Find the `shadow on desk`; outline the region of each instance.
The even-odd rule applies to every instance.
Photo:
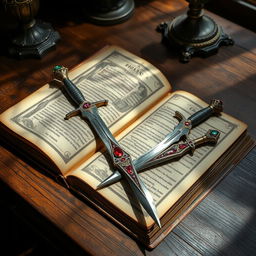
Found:
[[[23,209],[24,205],[24,201],[11,191],[0,180],[0,208],[1,230],[2,235],[0,244],[1,248],[1,252],[0,255],[5,256],[49,256],[53,255],[56,256],[79,255],[88,255],[81,251],[72,253],[71,251],[65,252],[67,244],[64,238],[61,243],[65,244],[63,251],[61,249],[63,247],[58,244],[57,246],[52,243],[52,235],[55,236],[63,237],[63,235],[59,236],[59,232],[52,227],[47,231],[42,232],[35,227],[35,221],[28,217],[27,219],[26,212],[30,212],[29,214],[31,217],[31,209]],[[34,218],[37,218],[37,222],[41,222],[41,226],[46,220],[36,212]],[[45,226],[49,227],[49,223]],[[46,235],[48,231],[49,236]],[[75,250],[81,250],[79,248]],[[3,255],[2,252],[6,252]],[[25,207],[30,207],[26,205]]]

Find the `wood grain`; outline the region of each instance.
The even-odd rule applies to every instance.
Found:
[[[51,22],[61,35],[61,41],[57,44],[57,48],[42,59],[33,59],[17,60],[2,54],[0,58],[0,112],[4,111],[52,79],[51,70],[57,63],[72,68],[107,44],[114,44],[120,46],[149,61],[161,70],[171,83],[174,90],[182,89],[195,94],[207,101],[213,98],[221,98],[224,103],[224,111],[247,123],[250,134],[256,139],[256,120],[255,116],[256,102],[256,34],[207,11],[206,14],[213,17],[236,42],[234,46],[222,47],[217,54],[207,58],[193,58],[189,64],[180,64],[176,51],[161,44],[161,35],[155,31],[156,25],[186,12],[187,2],[182,0],[151,1],[136,1],[136,10],[134,16],[123,24],[106,27],[102,27],[87,23],[80,8],[76,9],[74,4],[69,10],[67,5],[60,6],[57,14],[48,8],[49,1],[44,1],[39,16]],[[18,198],[16,204],[17,212],[25,218],[33,221],[37,230],[59,247],[67,255],[82,255],[86,253],[93,255],[220,255],[251,255],[255,252],[256,228],[255,214],[256,204],[255,186],[256,182],[256,150],[252,151],[210,194],[155,250],[148,251],[107,219],[101,215],[90,205],[82,201],[39,170],[33,163],[22,158],[19,153],[2,145],[0,149],[0,179]],[[5,199],[5,194],[1,194],[1,201]]]

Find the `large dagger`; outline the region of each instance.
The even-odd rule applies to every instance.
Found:
[[[53,70],[54,75],[55,79],[61,81],[66,91],[78,108],[71,112],[66,115],[65,119],[68,119],[72,117],[80,114],[84,119],[88,120],[94,129],[97,134],[104,144],[108,152],[111,157],[113,165],[117,168],[120,173],[125,177],[129,184],[132,190],[144,208],[157,224],[161,227],[160,221],[157,215],[156,209],[153,202],[151,195],[139,177],[129,154],[124,150],[123,150],[110,131],[98,113],[98,107],[105,106],[109,103],[105,100],[94,102],[90,102],[86,100],[80,90],[76,86],[68,77],[68,69],[62,66],[55,66]]]
[[[223,107],[222,101],[214,99],[211,102],[209,106],[200,110],[192,115],[186,119],[180,112],[176,111],[174,116],[180,120],[179,124],[175,127],[173,131],[168,134],[162,141],[149,151],[132,162],[137,170],[141,170],[146,168],[152,160],[156,158],[160,155],[173,144],[179,141],[183,136],[189,142],[188,135],[191,129],[213,115],[218,115],[222,111]],[[99,189],[110,185],[114,183],[121,178],[120,174],[116,171],[100,183],[97,188]]]

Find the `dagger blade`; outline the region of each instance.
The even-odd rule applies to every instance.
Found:
[[[105,145],[108,152],[111,152],[111,146],[109,142],[109,141],[116,142],[115,145],[117,147],[123,152],[122,158],[125,157],[128,164],[126,163],[123,167],[122,164],[118,165],[116,161],[118,159],[113,159],[114,166],[122,173],[118,172],[120,176],[124,175],[130,187],[136,196],[139,200],[139,201],[146,211],[152,218],[157,224],[161,228],[161,224],[159,219],[157,213],[155,206],[153,202],[153,199],[151,195],[148,191],[144,184],[141,180],[137,173],[137,171],[132,162],[128,153],[124,151],[115,139],[113,139],[112,133],[109,137],[109,133],[105,134],[105,129],[102,127],[100,127],[99,122],[100,118],[97,117],[95,118],[91,116],[87,117],[93,127],[97,127],[97,133]],[[136,182],[134,182],[134,177],[132,180],[130,175],[133,171],[133,175],[137,178],[135,178]],[[129,168],[128,173],[127,172],[127,168]],[[103,122],[103,120],[100,121]]]

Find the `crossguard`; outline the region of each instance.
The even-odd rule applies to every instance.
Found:
[[[89,112],[91,111],[93,107],[98,107],[96,108],[103,106],[107,106],[108,104],[108,100],[104,100],[100,101],[94,102],[85,101],[76,109],[72,111],[67,114],[66,113],[65,119],[67,120],[71,118],[72,117],[79,115],[85,111]]]
[[[175,113],[174,117],[178,119],[180,121],[184,122],[186,120],[185,116],[178,111],[175,111]]]
[[[188,129],[189,131],[185,134],[183,135],[187,138],[185,139],[188,139],[188,134],[191,129],[192,129],[192,125],[191,120],[185,118],[185,116],[178,111],[175,111],[175,113],[174,117],[178,119],[179,121],[179,129],[182,130]]]

